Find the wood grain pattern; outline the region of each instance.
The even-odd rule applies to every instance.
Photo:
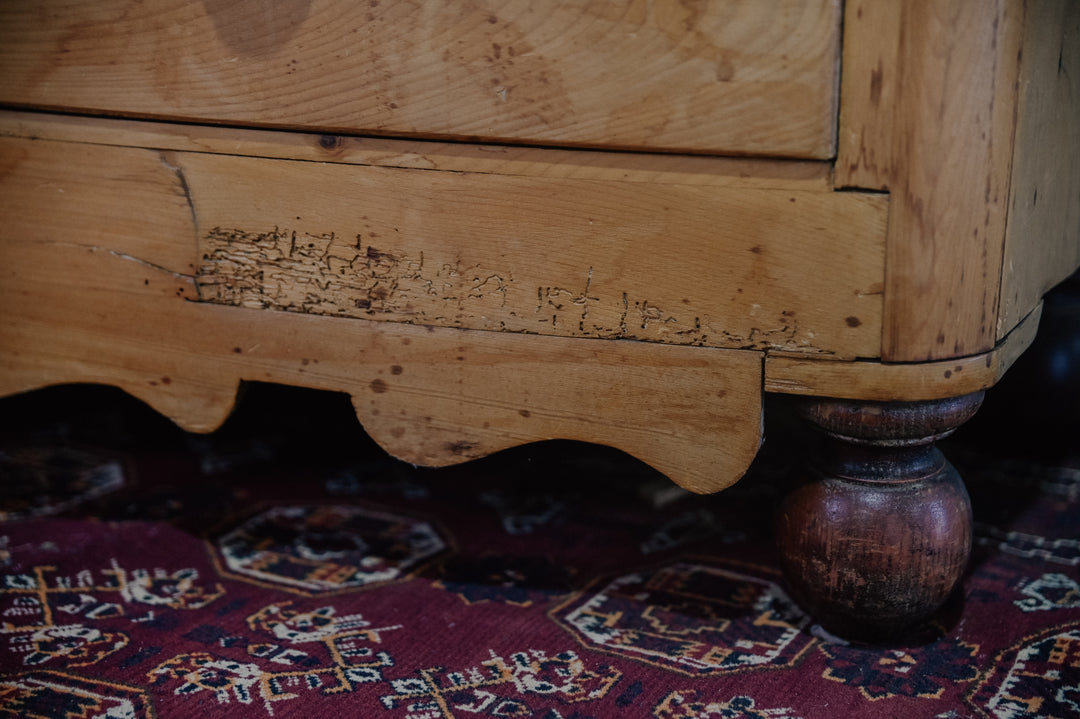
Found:
[[[891,195],[884,316],[883,358],[890,361],[925,361],[970,355],[991,350],[997,338],[998,296],[1010,176],[1023,13],[1019,2],[1008,0],[914,0],[902,3],[855,1],[845,11],[842,93],[836,176],[837,186],[887,190]]]
[[[455,327],[564,336],[639,339],[664,343],[750,349],[776,348],[841,357],[875,356],[879,352],[883,238],[887,199],[876,194],[764,189],[729,178],[725,186],[430,171],[155,150],[160,165],[189,206],[189,217],[173,218],[170,233],[181,242],[198,237],[197,287],[201,300],[248,307]],[[53,163],[65,152],[83,154],[122,176],[130,148],[8,139],[13,154],[48,145]],[[129,199],[120,193],[100,198],[102,213],[127,214]]]
[[[108,145],[386,167],[536,177],[761,189],[774,189],[825,192],[833,189],[831,162],[782,160],[625,152],[604,152],[502,145],[406,140],[341,135],[230,128],[202,125],[108,119],[80,116],[0,110],[0,136],[31,138]]]
[[[500,331],[750,349],[778,348],[848,357],[877,355],[880,329],[881,236],[887,203],[877,195],[785,192],[531,178],[337,166],[259,159],[176,153],[171,162],[183,170],[196,216],[201,260],[197,282],[203,300],[248,307]]]
[[[678,2],[674,0],[562,1],[538,4],[523,0],[491,0],[361,3],[344,0],[228,0],[131,2],[127,0],[13,1],[0,4],[0,103],[222,123],[445,138],[491,138],[505,141],[784,156],[823,159],[833,156],[840,11],[840,0]]]
[[[242,309],[199,303],[189,267],[197,260],[192,221],[176,172],[155,151],[56,144],[7,140],[0,144],[0,213],[6,224],[0,248],[0,302],[5,314],[0,330],[0,393],[8,394],[60,382],[102,382],[121,387],[189,429],[208,432],[230,413],[241,380],[277,382],[350,393],[361,421],[375,440],[397,457],[420,464],[439,465],[463,461],[515,445],[548,438],[567,438],[602,443],[626,449],[693,491],[716,491],[742,475],[760,445],[761,353],[471,331]],[[134,192],[144,210],[127,203],[133,217],[102,215],[102,196]],[[158,243],[152,235],[186,223],[186,233]],[[124,243],[146,232],[152,238],[136,249]]]
[[[1034,342],[1042,310],[1041,303],[990,352],[962,358],[919,363],[889,363],[873,361],[837,362],[822,360],[815,361],[785,353],[768,353],[765,364],[765,391],[788,394],[881,401],[916,401],[949,398],[987,389],[997,384],[1014,362]]]
[[[417,464],[441,467],[533,441],[560,438],[607,444],[627,451],[693,492],[713,492],[730,485],[745,472],[760,443],[760,357],[758,353],[477,332],[246,310],[180,301],[181,282],[134,269],[119,257],[85,248],[66,247],[63,251],[5,247],[4,259],[51,269],[50,275],[22,272],[18,280],[5,276],[0,293],[13,318],[0,326],[0,393],[8,394],[57,383],[88,382],[119,386],[193,432],[215,430],[231,411],[240,381],[257,380],[350,393],[358,416],[370,436],[395,457]],[[41,293],[42,283],[79,285],[75,291]],[[100,279],[92,284],[85,281],[87,273]]]
[[[1020,93],[1004,257],[998,335],[1003,337],[1048,291],[1080,265],[1080,4],[1067,0],[1029,0],[1026,4],[1024,48],[1020,69]]]
[[[58,143],[0,139],[0,216],[9,230],[0,241],[0,248],[18,239],[54,245],[59,249],[69,246],[95,248],[140,265],[183,276],[192,276],[197,268],[196,239],[192,215],[182,178],[161,152],[131,148],[104,148]]]

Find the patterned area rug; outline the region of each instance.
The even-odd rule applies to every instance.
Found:
[[[1080,717],[1080,450],[1047,460],[1006,458],[980,445],[978,434],[958,437],[946,450],[967,481],[976,507],[976,549],[960,594],[934,621],[895,646],[872,648],[837,643],[821,633],[788,597],[769,538],[769,518],[778,480],[790,471],[787,426],[770,427],[771,441],[750,474],[731,491],[710,497],[691,496],[619,452],[569,443],[538,444],[455,468],[428,471],[395,462],[369,443],[341,396],[261,387],[252,390],[225,428],[209,438],[185,435],[130,398],[102,388],[61,388],[0,402],[0,716],[129,719],[148,717],[384,717],[388,719],[654,717],[660,719],[804,719],[846,717]]]

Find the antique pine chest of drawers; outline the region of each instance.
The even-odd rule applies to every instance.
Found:
[[[571,438],[622,447],[694,492],[718,491],[739,478],[760,447],[763,393],[788,393],[829,439],[778,514],[777,535],[793,589],[829,627],[866,636],[898,629],[933,610],[953,589],[970,551],[970,507],[962,484],[932,443],[967,418],[1037,331],[1041,295],[1080,263],[1080,7],[1067,0],[912,0],[908,2],[816,0],[369,0],[13,0],[0,6],[0,304],[0,393],[15,393],[63,381],[116,384],[193,431],[211,431],[229,415],[240,381],[278,382],[348,392],[365,429],[392,454],[418,464],[447,465],[538,439]]]

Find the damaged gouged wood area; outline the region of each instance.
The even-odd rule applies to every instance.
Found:
[[[595,442],[622,448],[695,492],[717,491],[738,479],[753,459],[761,439],[761,353],[638,342],[619,342],[471,330],[242,308],[200,302],[195,273],[199,260],[191,197],[197,196],[173,154],[142,149],[26,140],[0,140],[0,211],[7,225],[0,249],[0,300],[6,313],[0,329],[0,393],[7,394],[62,382],[94,382],[119,386],[189,429],[209,432],[230,413],[240,381],[277,382],[350,393],[362,424],[393,455],[418,464],[441,465],[463,461],[516,445],[555,437]]]
[[[4,395],[57,383],[86,382],[119,386],[191,431],[212,431],[231,413],[239,383],[245,380],[272,382],[350,393],[360,422],[371,437],[396,458],[422,465],[443,466],[481,457],[506,448],[548,439],[572,439],[617,447],[654,467],[688,490],[708,494],[730,485],[745,472],[761,444],[761,353],[563,338],[548,338],[283,314],[174,301],[186,281],[143,267],[133,273],[130,261],[114,254],[71,246],[62,252],[72,258],[59,278],[42,277],[40,272],[22,273],[30,285],[88,272],[111,283],[82,283],[78,291],[25,303],[35,290],[5,276],[0,298],[16,315],[0,327],[0,341],[7,349],[0,358],[0,392]],[[55,249],[41,254],[17,247],[20,258],[44,272],[55,271]]]
[[[473,146],[447,162],[455,171],[429,171],[354,162],[396,162],[359,145],[349,147],[344,161],[310,162],[235,155],[220,129],[161,127],[156,124],[38,117],[8,113],[0,124],[2,132],[65,142],[10,140],[18,152],[87,155],[120,174],[137,150],[116,144],[135,135],[187,200],[191,216],[175,225],[176,243],[197,243],[196,285],[202,301],[251,308],[496,331],[758,350],[779,349],[847,358],[879,354],[887,197],[874,193],[834,193],[810,163],[762,162],[759,175],[744,161],[636,156],[637,162],[594,159],[611,153],[566,152],[553,159],[541,150],[509,159]],[[266,151],[276,133],[231,131],[236,151]],[[422,142],[397,142],[392,158],[421,157],[429,148]],[[295,150],[296,136],[285,134],[276,156]],[[117,215],[128,211],[122,194],[112,199]],[[439,162],[452,154],[448,145],[432,148]],[[175,150],[177,146],[211,148],[212,152]],[[323,139],[308,135],[307,153]],[[566,158],[562,176],[549,174]]]
[[[181,155],[172,160],[184,173],[198,221],[200,264],[197,280],[203,301],[254,308],[499,331],[749,349],[781,348],[842,355],[877,350],[878,274],[869,269],[880,248],[861,240],[880,227],[879,197],[849,198],[845,195],[729,189],[722,192],[672,185],[577,181],[361,168],[205,155]],[[853,256],[852,274],[826,271],[820,257]],[[841,295],[825,292],[837,282],[848,287]]]

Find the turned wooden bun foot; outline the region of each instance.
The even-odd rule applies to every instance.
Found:
[[[875,642],[894,639],[923,622],[944,604],[961,580],[971,549],[971,504],[958,474],[932,442],[948,434],[974,414],[982,400],[982,392],[950,399],[907,403],[862,402],[828,399],[807,399],[798,404],[801,415],[821,431],[820,443],[777,510],[775,533],[787,577],[797,600],[828,632],[847,639]]]

